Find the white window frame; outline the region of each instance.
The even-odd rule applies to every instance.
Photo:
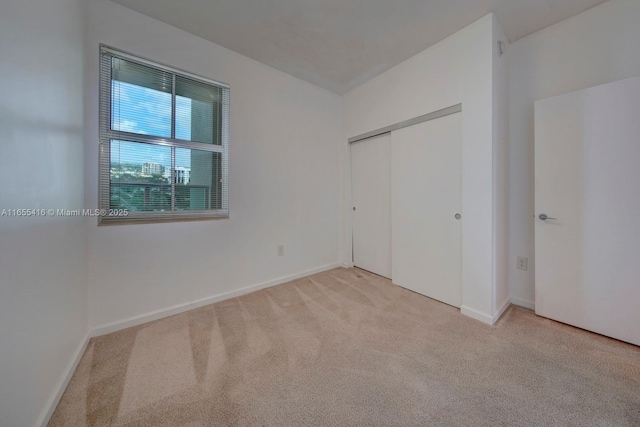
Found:
[[[229,188],[228,184],[230,87],[226,84],[189,73],[179,69],[163,65],[104,45],[100,45],[100,58],[99,131],[100,135],[99,154],[99,208],[98,225],[112,224],[184,221],[206,219],[222,219],[229,218]],[[116,210],[110,210],[110,140],[121,140],[177,148],[182,148],[221,153],[222,196],[221,209],[200,210],[127,212],[126,216]],[[112,101],[110,60],[105,58],[117,57],[172,74],[172,126],[171,138],[127,132],[111,129],[111,109]],[[175,139],[175,84],[176,76],[183,77],[221,89],[221,141],[219,145]],[[175,205],[175,150],[172,149],[172,210]]]

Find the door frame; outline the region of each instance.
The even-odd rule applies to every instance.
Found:
[[[423,115],[406,120],[387,126],[352,137],[347,140],[349,144],[387,133],[417,124],[433,120],[450,115],[462,112],[462,104],[457,104],[452,106]]]

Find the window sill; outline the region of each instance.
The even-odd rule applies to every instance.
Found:
[[[222,220],[229,219],[229,215],[220,215],[202,214],[200,215],[187,215],[165,216],[159,215],[154,217],[149,215],[139,216],[115,217],[99,217],[97,226],[113,226],[122,225],[145,224],[165,223],[188,222],[203,221]]]

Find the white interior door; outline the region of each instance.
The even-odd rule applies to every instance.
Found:
[[[535,236],[536,314],[625,341],[640,345],[640,277],[637,268],[640,257],[640,119],[640,78],[634,78],[540,101],[535,105]],[[554,219],[540,220],[541,213]]]
[[[390,154],[390,134],[383,135],[352,143],[351,148],[353,216],[353,254],[355,266],[391,279],[391,189]]]
[[[459,113],[397,130],[392,132],[392,251],[393,255],[392,272],[393,283],[459,308],[462,302],[461,257],[461,220],[455,217],[461,212],[461,114]]]

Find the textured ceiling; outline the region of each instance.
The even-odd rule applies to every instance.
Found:
[[[324,88],[342,94],[359,85],[445,38],[492,11],[496,14],[510,42],[568,18],[605,1],[600,0],[156,0],[113,0],[116,2]]]

